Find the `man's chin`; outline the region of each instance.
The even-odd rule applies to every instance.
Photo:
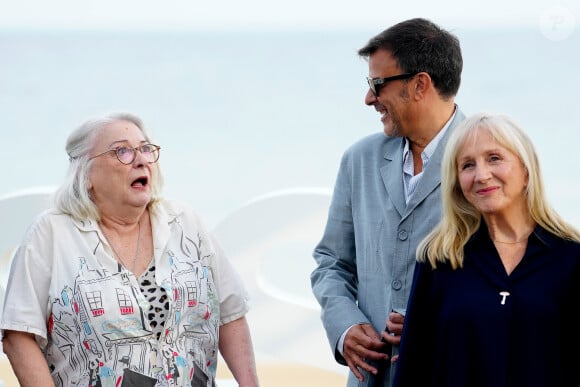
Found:
[[[389,137],[392,137],[396,136],[396,132],[391,125],[385,125],[383,129],[385,135]]]
[[[386,136],[391,137],[397,137],[401,136],[401,130],[399,126],[394,124],[393,121],[389,120],[384,122],[383,123],[383,130]]]

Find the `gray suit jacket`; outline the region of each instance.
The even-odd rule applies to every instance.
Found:
[[[381,133],[371,135],[354,144],[343,155],[334,190],[324,235],[312,254],[318,264],[311,276],[312,289],[322,309],[321,316],[331,347],[338,362],[345,364],[344,359],[336,349],[340,337],[350,326],[360,323],[371,323],[378,332],[384,330],[389,311],[405,312],[413,275],[416,246],[439,221],[441,216],[440,191],[440,168],[443,151],[450,133],[465,117],[458,108],[456,114],[447,131],[434,152],[414,193],[407,206],[405,200],[402,165],[403,140],[399,137],[388,137]],[[372,385],[372,375],[365,374],[365,382],[361,383],[350,372],[348,386],[363,386]],[[389,386],[393,367],[389,368],[385,377],[384,386]]]

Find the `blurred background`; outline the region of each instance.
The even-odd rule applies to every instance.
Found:
[[[249,317],[264,385],[291,385],[344,386],[346,369],[335,364],[318,317],[318,306],[310,293],[309,274],[314,267],[311,252],[321,234],[341,153],[358,138],[383,129],[377,112],[365,105],[367,63],[355,53],[373,36],[396,22],[413,17],[427,17],[460,37],[464,58],[464,70],[457,102],[466,115],[482,111],[509,114],[530,134],[539,151],[550,202],[573,224],[580,227],[580,209],[574,202],[580,193],[576,149],[580,124],[577,118],[580,62],[579,3],[575,1],[488,1],[478,6],[452,0],[393,6],[383,1],[311,1],[273,2],[264,0],[205,2],[179,0],[163,1],[120,1],[25,0],[2,4],[0,17],[0,125],[2,180],[0,184],[0,264],[5,276],[12,251],[35,212],[48,205],[51,192],[63,180],[68,160],[63,148],[69,132],[92,115],[121,110],[131,111],[143,118],[155,142],[162,147],[160,161],[165,179],[165,196],[188,201],[215,232],[251,289],[254,305]],[[222,386],[230,382],[226,371],[222,371]]]

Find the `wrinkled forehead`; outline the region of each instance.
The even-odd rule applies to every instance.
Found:
[[[95,148],[99,147],[110,146],[111,144],[118,143],[121,145],[125,144],[134,146],[147,141],[146,136],[139,127],[130,121],[118,120],[119,121],[114,121],[109,124],[104,126],[97,131],[93,144]]]

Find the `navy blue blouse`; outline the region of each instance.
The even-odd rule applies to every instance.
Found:
[[[580,243],[565,241],[537,226],[530,236],[524,257],[511,274],[507,274],[488,232],[484,223],[465,246],[464,268],[453,270],[449,264],[438,264],[437,269],[432,270],[429,263],[418,263],[415,272],[396,370],[394,387],[579,387],[580,380]]]

